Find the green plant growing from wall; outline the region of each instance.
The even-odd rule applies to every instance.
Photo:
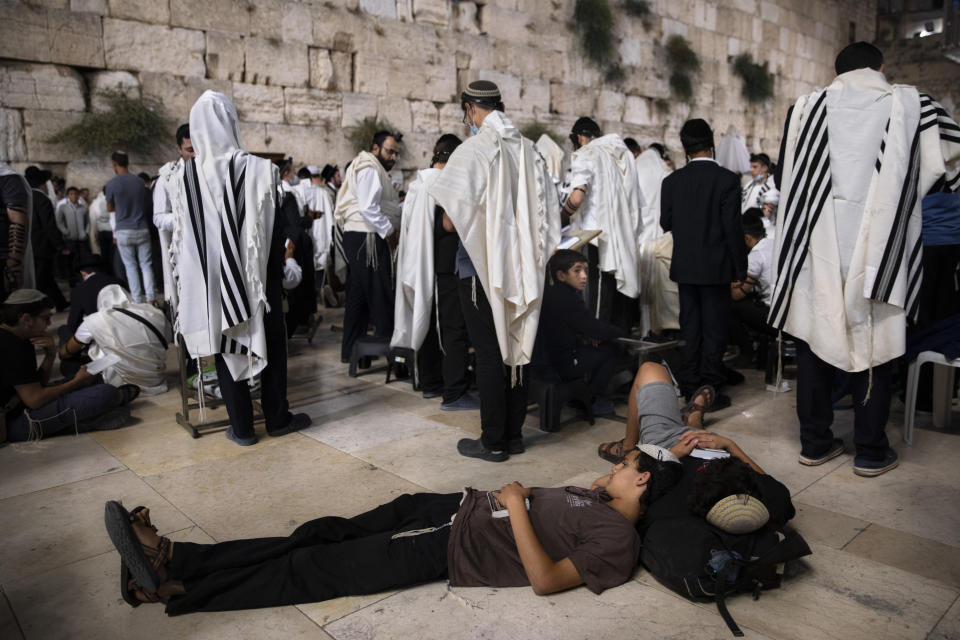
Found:
[[[375,117],[366,117],[359,124],[349,128],[348,139],[355,152],[359,153],[360,151],[369,150],[374,136],[379,131],[386,131],[397,132],[396,128],[386,120],[382,120]]]
[[[607,0],[576,0],[573,17],[575,29],[579,32],[583,51],[590,62],[600,68],[605,68],[613,61],[617,47],[613,33],[614,20],[612,11]]]
[[[48,143],[57,144],[86,153],[103,153],[121,149],[129,152],[147,154],[156,151],[159,146],[169,143],[170,131],[162,104],[153,98],[131,97],[118,88],[99,90],[96,95],[107,108],[103,111],[85,113],[80,121],[60,131],[47,139]]]
[[[648,0],[623,0],[623,9],[629,16],[639,18],[645,18],[649,16],[651,12],[650,5]]]
[[[675,34],[670,37],[665,45],[668,65],[671,71],[669,82],[671,90],[677,98],[685,102],[690,102],[693,96],[693,83],[692,76],[700,70],[700,61],[695,51],[691,48],[689,41],[681,35]]]
[[[742,96],[752,103],[763,103],[774,96],[774,76],[768,69],[767,64],[759,64],[754,61],[750,53],[744,53],[736,56],[733,65],[734,73],[740,77],[743,82]]]
[[[543,135],[546,135],[560,146],[564,144],[564,139],[545,124],[537,120],[535,120],[519,129],[523,136],[535,142]]]

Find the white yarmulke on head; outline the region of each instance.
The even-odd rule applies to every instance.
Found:
[[[763,527],[769,520],[769,513],[762,501],[746,494],[737,494],[728,496],[717,502],[707,514],[706,519],[708,523],[728,533],[739,534],[751,533]]]
[[[640,444],[637,448],[642,452],[650,456],[659,461],[672,462],[679,462],[677,456],[667,449],[653,444]]]

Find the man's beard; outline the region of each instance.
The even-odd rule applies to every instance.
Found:
[[[377,155],[378,159],[384,168],[388,171],[392,169],[395,163],[395,160],[387,159],[380,155]]]

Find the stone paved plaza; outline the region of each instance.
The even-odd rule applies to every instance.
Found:
[[[516,479],[529,486],[587,485],[610,467],[595,454],[598,442],[622,437],[623,421],[573,422],[557,433],[539,432],[533,411],[526,424],[527,452],[499,465],[463,458],[454,452],[458,438],[480,434],[479,412],[441,413],[438,400],[425,400],[404,381],[384,385],[382,372],[351,379],[339,359],[339,334],[328,330],[340,313],[332,311],[311,345],[298,336],[290,344],[290,400],[294,407],[310,414],[314,425],[306,431],[241,449],[217,432],[195,440],[173,420],[180,401],[178,392],[138,400],[133,406],[137,423],[121,430],[55,438],[0,448],[0,571],[0,639],[113,638],[281,638],[564,639],[624,637],[647,638],[732,638],[713,604],[694,605],[660,586],[641,568],[627,584],[595,596],[584,587],[542,598],[527,588],[451,588],[441,581],[399,591],[301,606],[167,618],[158,604],[131,609],[119,596],[119,560],[103,528],[103,501],[118,498],[127,506],[148,505],[161,533],[182,541],[209,542],[255,536],[286,535],[299,524],[320,515],[354,515],[407,491],[455,491],[466,485],[491,489]],[[756,603],[747,594],[731,600],[730,610],[749,638],[798,639],[960,638],[960,507],[956,504],[960,435],[933,431],[922,417],[912,448],[901,441],[902,405],[896,399],[888,432],[903,461],[897,470],[872,480],[854,476],[850,454],[815,469],[797,465],[798,441],[794,394],[764,392],[759,371],[732,392],[734,407],[711,415],[708,427],[733,437],[759,464],[789,486],[799,513],[794,522],[814,550],[781,589],[765,592]],[[850,442],[851,414],[840,412],[838,433]]]

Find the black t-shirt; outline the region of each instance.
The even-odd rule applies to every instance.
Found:
[[[436,206],[434,220],[434,250],[435,270],[436,274],[454,274],[456,270],[456,257],[459,245],[459,238],[457,232],[448,232],[442,227],[443,210],[440,206]]]
[[[0,407],[5,406],[16,394],[15,386],[41,381],[41,377],[38,369],[35,348],[31,342],[20,338],[5,329],[0,328],[0,351],[5,359],[4,366],[0,368]],[[24,409],[21,403],[18,408],[7,413],[6,417],[8,421],[20,415]]]
[[[11,174],[0,176],[0,259],[5,260],[8,254],[8,242],[10,222],[7,211],[7,207],[16,207],[26,212],[29,196],[24,180],[18,175]]]

